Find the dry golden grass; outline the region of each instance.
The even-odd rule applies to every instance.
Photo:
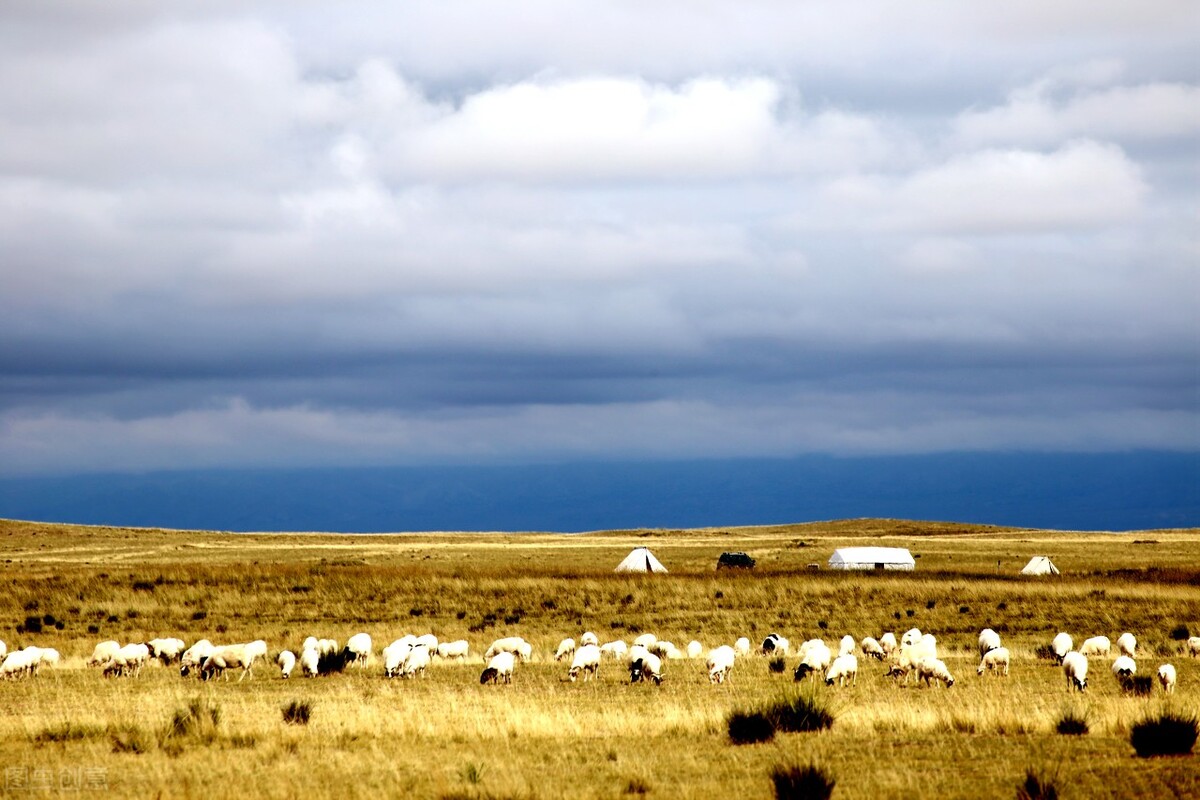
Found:
[[[1198,758],[1135,759],[1127,732],[1141,716],[1165,707],[1198,711],[1200,660],[1186,658],[1169,633],[1181,624],[1200,635],[1200,530],[1129,534],[1047,532],[939,523],[856,520],[808,525],[681,531],[616,531],[582,535],[457,533],[409,535],[244,534],[121,529],[0,522],[0,637],[9,643],[57,647],[64,665],[30,680],[0,683],[0,766],[59,780],[66,769],[95,767],[113,791],[139,795],[200,796],[214,782],[248,787],[260,797],[628,797],[771,797],[770,768],[777,763],[818,761],[837,779],[836,797],[1007,797],[1031,766],[1055,776],[1065,796],[1200,796]],[[916,626],[934,633],[957,683],[951,690],[895,685],[876,662],[863,660],[856,686],[819,691],[838,715],[831,731],[780,735],[767,745],[732,746],[726,737],[725,717],[795,690],[790,672],[772,674],[763,658],[740,659],[727,685],[710,686],[699,661],[669,661],[663,686],[630,686],[621,666],[606,661],[596,682],[571,684],[550,656],[559,638],[592,629],[604,640],[651,631],[682,646],[694,637],[710,647],[744,635],[757,642],[773,629],[792,639],[877,635]],[[476,654],[499,635],[522,634],[535,645],[535,662],[518,666],[513,686],[479,686],[479,658],[465,664],[435,664],[424,680],[385,680],[379,664],[324,678],[283,681],[269,664],[245,681],[199,683],[154,665],[136,679],[105,679],[82,663],[99,640],[137,641],[164,635],[227,642],[266,638],[273,654],[311,634],[344,639],[361,629],[380,646],[407,632],[469,639]],[[1122,696],[1103,659],[1092,661],[1091,689],[1084,697],[1068,695],[1060,670],[1034,655],[1060,629],[1076,635],[1137,633],[1146,672],[1169,660],[1180,670],[1174,698]],[[837,574],[805,567],[825,561],[835,546],[879,542],[908,547],[921,558],[912,574]],[[1015,658],[1010,678],[976,677],[975,639],[984,625],[998,629]],[[210,731],[165,738],[168,720],[197,699],[219,709],[220,723]],[[617,576],[610,568],[638,544],[648,544],[673,571],[669,576]],[[1049,554],[1066,574],[1058,580],[1017,578],[1014,574],[1034,554]],[[753,573],[713,571],[721,550],[746,550],[760,561]],[[1092,732],[1077,738],[1055,734],[1056,720],[1070,708],[1085,714]],[[281,709],[295,699],[312,704],[309,725],[285,725]],[[31,615],[44,622],[38,635],[14,631]]]

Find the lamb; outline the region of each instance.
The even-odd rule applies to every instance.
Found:
[[[1136,644],[1136,639],[1129,631],[1121,634],[1116,641],[1116,645],[1118,652],[1131,658],[1135,658]]]
[[[710,683],[716,684],[723,683],[734,665],[736,657],[735,651],[727,645],[722,645],[709,652],[706,662]]]
[[[434,654],[443,659],[453,659],[465,660],[469,651],[469,643],[465,640],[457,640],[450,642],[441,642],[434,651]]]
[[[580,638],[579,642],[581,646],[586,645],[592,645],[599,646],[598,638],[595,633],[587,630]]]
[[[806,641],[800,648],[801,661],[794,672],[794,680],[799,681],[808,676],[823,673],[830,668],[833,659],[831,651],[821,639]]]
[[[697,640],[691,640],[686,647],[686,654],[689,659],[694,659],[699,657],[703,652],[703,645]]]
[[[276,662],[281,670],[281,675],[283,679],[288,679],[294,668],[296,663],[296,657],[290,650],[283,650],[277,657]]]
[[[1200,656],[1200,636],[1193,636],[1188,638],[1187,643],[1187,649],[1190,656],[1195,657]]]
[[[399,675],[406,659],[413,648],[413,644],[404,637],[391,643],[383,649],[384,668],[385,676],[391,678]]]
[[[832,663],[825,675],[825,684],[831,686],[836,682],[839,687],[843,687],[848,683],[852,685],[856,683],[856,679],[858,667],[858,658],[852,653],[846,653],[838,656]]]
[[[1083,642],[1078,652],[1087,657],[1108,656],[1111,648],[1110,641],[1106,636],[1098,636],[1087,639]]]
[[[1001,648],[1001,637],[993,630],[989,628],[985,628],[980,634],[978,640],[979,653],[982,658],[989,651]]]
[[[1067,682],[1068,690],[1076,689],[1081,692],[1085,691],[1087,683],[1088,662],[1087,657],[1078,651],[1070,651],[1064,657],[1062,663],[1064,673]]]
[[[410,649],[400,671],[400,678],[412,678],[419,675],[423,678],[427,667],[431,662],[430,650],[425,645],[421,644]]]
[[[860,644],[861,651],[864,657],[874,658],[877,660],[882,661],[886,655],[885,651],[880,642],[872,637],[865,637]]]
[[[1009,676],[1010,656],[1009,650],[1005,647],[1000,647],[987,651],[983,656],[981,662],[977,670],[977,675],[983,675],[985,671],[993,671],[998,675]]]
[[[319,667],[320,653],[317,647],[303,649],[299,660],[303,674],[310,678],[319,675]]]
[[[661,658],[645,650],[643,656],[631,662],[630,667],[630,682],[635,683],[647,681],[651,681],[660,686],[662,679],[662,667]]]
[[[1066,654],[1072,651],[1073,647],[1073,640],[1071,636],[1064,632],[1060,632],[1053,639],[1051,646],[1058,664],[1062,664],[1064,658]]]
[[[86,666],[93,667],[102,665],[109,661],[113,654],[120,649],[120,645],[117,641],[107,640],[99,643],[94,647],[93,654],[86,660]]]
[[[1126,655],[1121,655],[1116,658],[1111,667],[1112,672],[1115,678],[1123,684],[1130,678],[1136,674],[1136,663],[1133,658]]]
[[[657,641],[657,637],[651,633],[644,633],[635,638],[633,642],[634,647],[639,645],[648,648]]]
[[[159,661],[165,666],[179,660],[186,647],[183,640],[176,638],[155,638],[146,643],[149,649],[150,657]]]
[[[625,656],[628,651],[628,648],[625,642],[621,640],[616,640],[604,644],[600,646],[601,655],[608,655],[614,658],[619,659]]]
[[[1158,679],[1165,693],[1171,694],[1174,693],[1176,682],[1176,670],[1174,666],[1168,663],[1160,666],[1157,672]]]
[[[852,635],[846,634],[848,635],[843,636],[839,644],[839,656],[851,654],[857,649],[857,643]]]
[[[750,649],[750,643],[748,637],[741,637],[736,640],[734,646],[735,653],[739,656],[744,656],[749,655]]]
[[[502,652],[508,652],[517,656],[523,661],[527,661],[531,658],[532,648],[523,638],[514,636],[496,640],[492,643],[484,654],[484,658],[489,659]]]
[[[180,675],[185,678],[192,670],[198,670],[203,660],[209,656],[213,651],[214,647],[210,641],[206,639],[201,639],[195,643],[182,654],[181,661]]]
[[[576,649],[576,641],[570,637],[562,640],[559,644],[554,657],[556,661],[561,661],[566,658],[572,658]]]
[[[576,650],[568,673],[569,680],[574,683],[582,670],[585,682],[598,675],[601,656],[599,647],[594,644],[584,644]]]
[[[362,665],[366,665],[372,654],[372,641],[369,634],[360,632],[350,637],[347,641],[346,646],[346,650],[351,657],[352,662]]]
[[[506,684],[510,685],[515,663],[515,655],[509,651],[498,651],[491,657],[481,675],[480,680],[481,685],[489,683],[498,684],[501,680]]]
[[[917,664],[917,670],[918,678],[924,681],[926,685],[942,683],[948,688],[954,686],[955,680],[948,670],[944,662],[936,658],[927,658]]]

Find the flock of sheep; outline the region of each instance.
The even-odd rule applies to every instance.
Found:
[[[793,675],[796,680],[822,678],[827,685],[849,686],[857,682],[858,654],[887,663],[886,675],[908,683],[913,675],[926,685],[952,687],[956,680],[939,657],[936,637],[915,628],[904,633],[898,642],[892,632],[858,641],[848,634],[839,641],[837,656],[822,639],[805,640],[793,653],[789,640],[772,632],[757,649],[763,656],[799,656]],[[137,677],[146,663],[154,659],[165,665],[178,663],[182,677],[194,673],[203,679],[228,676],[227,670],[240,670],[239,681],[250,675],[255,664],[267,661],[268,647],[263,640],[218,646],[203,638],[189,647],[176,637],[122,645],[115,641],[100,642],[85,663],[109,677]],[[600,644],[595,634],[587,631],[578,639],[562,639],[554,654],[555,662],[569,661],[566,679],[587,681],[597,676],[603,658],[625,663],[631,682],[662,683],[664,660],[697,659],[706,651],[699,641],[691,641],[684,650],[651,634],[642,634],[629,645],[620,640]],[[381,651],[385,677],[411,678],[423,675],[434,659],[465,661],[471,648],[466,640],[441,642],[432,634],[402,636]],[[351,636],[343,649],[336,640],[310,637],[301,646],[299,656],[285,649],[275,659],[283,678],[289,678],[298,663],[302,674],[311,677],[322,674],[324,659],[335,660],[340,668],[348,664],[368,665],[374,654],[371,637],[364,632]],[[1061,664],[1069,690],[1086,690],[1089,658],[1109,657],[1113,648],[1107,636],[1087,638],[1076,651],[1071,635],[1060,632],[1050,644],[1057,662]],[[511,683],[516,664],[532,659],[533,647],[518,635],[495,640],[485,651],[481,683]],[[0,640],[0,677],[11,679],[35,676],[42,666],[57,666],[61,657],[56,649],[30,646],[10,653]],[[997,632],[985,628],[978,637],[979,663],[976,674],[1009,675],[1011,656]],[[738,658],[751,654],[750,640],[742,636],[731,646],[725,644],[707,652],[706,669],[710,683],[721,684],[727,679]],[[1135,636],[1124,632],[1116,641],[1117,655],[1110,670],[1125,689],[1137,673]],[[1177,672],[1172,664],[1161,664],[1156,674],[1164,692],[1174,692]],[[1200,656],[1200,637],[1191,637],[1186,644],[1191,657]]]

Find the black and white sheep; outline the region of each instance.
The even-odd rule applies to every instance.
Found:
[[[361,665],[366,665],[369,661],[372,655],[373,645],[370,635],[364,632],[353,634],[347,641],[345,648],[348,656],[347,661]]]
[[[990,628],[986,628],[981,631],[978,640],[979,653],[981,658],[987,653],[992,650],[999,649],[1002,645],[1000,635]]]
[[[939,682],[947,688],[954,686],[955,680],[942,660],[935,658],[926,658],[917,664],[917,676],[927,685],[938,685]]]
[[[554,655],[555,661],[561,661],[565,659],[572,658],[576,650],[576,641],[572,638],[564,638],[559,644]]]
[[[1131,659],[1136,657],[1136,637],[1132,634],[1128,632],[1124,632],[1118,638],[1116,642],[1117,651],[1121,654],[1130,657]]]
[[[281,677],[287,680],[294,669],[297,660],[295,654],[288,650],[282,650],[275,661],[281,670]]]
[[[885,658],[885,652],[880,642],[874,638],[869,636],[863,638],[860,644],[860,649],[864,657],[872,658],[881,661]]]
[[[661,684],[663,672],[661,659],[656,655],[644,650],[639,653],[640,657],[630,662],[630,683],[650,681],[657,685]]]
[[[501,682],[507,684],[511,683],[515,662],[515,657],[513,653],[508,651],[500,651],[491,656],[480,678],[480,684],[486,684],[490,682],[494,684]]]

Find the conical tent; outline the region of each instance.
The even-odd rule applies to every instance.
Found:
[[[910,552],[903,548],[871,547],[846,547],[835,550],[828,562],[828,567],[832,569],[855,570],[914,570],[915,562]]]
[[[1058,575],[1060,572],[1047,556],[1034,556],[1020,572],[1024,575]]]
[[[645,572],[664,573],[669,572],[645,546],[633,549],[616,568],[615,572]]]

